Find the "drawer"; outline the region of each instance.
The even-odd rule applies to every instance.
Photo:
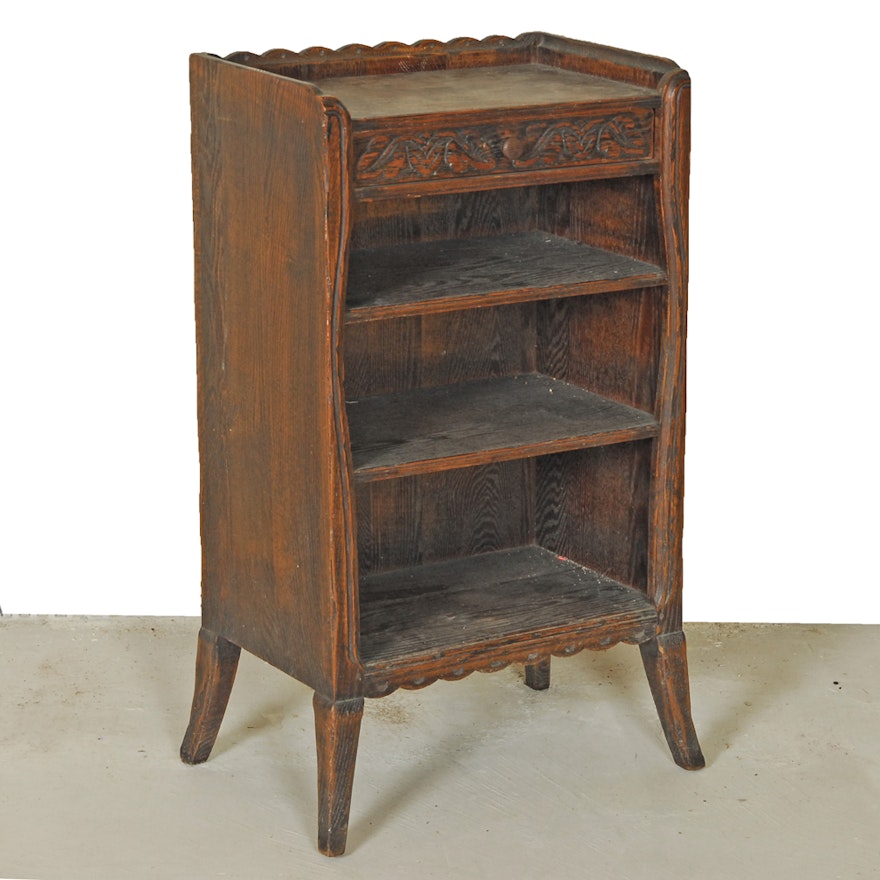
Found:
[[[576,115],[569,117],[534,118],[469,124],[451,124],[396,131],[361,133],[355,135],[354,144],[356,182],[358,186],[381,186],[437,180],[520,173],[649,160],[653,158],[654,108],[637,107],[623,110]]]

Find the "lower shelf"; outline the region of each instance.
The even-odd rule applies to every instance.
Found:
[[[416,670],[427,664],[439,668],[479,655],[489,660],[508,655],[508,663],[533,647],[546,655],[567,645],[600,647],[620,641],[644,641],[653,635],[657,620],[656,609],[643,593],[536,546],[528,546],[364,576],[360,585],[360,655],[367,672],[397,669]]]

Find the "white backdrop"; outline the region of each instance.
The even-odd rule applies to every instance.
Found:
[[[869,268],[877,232],[875,48],[864,3],[838,2],[812,18],[800,3],[742,2],[734,8],[694,2],[424,4],[300,3],[154,2],[139,8],[88,1],[20,4],[4,17],[2,276],[2,535],[0,605],[4,613],[197,614],[199,555],[187,54],[343,45],[542,30],[674,58],[693,75],[690,340],[686,517],[686,620],[880,623],[876,546],[878,485],[874,448],[878,275]]]

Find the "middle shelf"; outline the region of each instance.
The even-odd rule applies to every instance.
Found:
[[[657,436],[658,424],[653,415],[540,373],[494,378],[351,400],[347,406],[354,472],[359,480],[374,480],[450,469],[617,443]]]
[[[428,241],[354,250],[350,253],[346,319],[350,323],[526,301],[659,286],[666,282],[666,273],[656,265],[541,231],[535,231],[455,240]]]

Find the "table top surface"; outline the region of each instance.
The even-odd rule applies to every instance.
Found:
[[[328,78],[315,81],[324,94],[338,97],[354,119],[408,116],[435,113],[462,112],[550,105],[645,100],[658,95],[652,89],[595,76],[537,64],[515,65]]]

